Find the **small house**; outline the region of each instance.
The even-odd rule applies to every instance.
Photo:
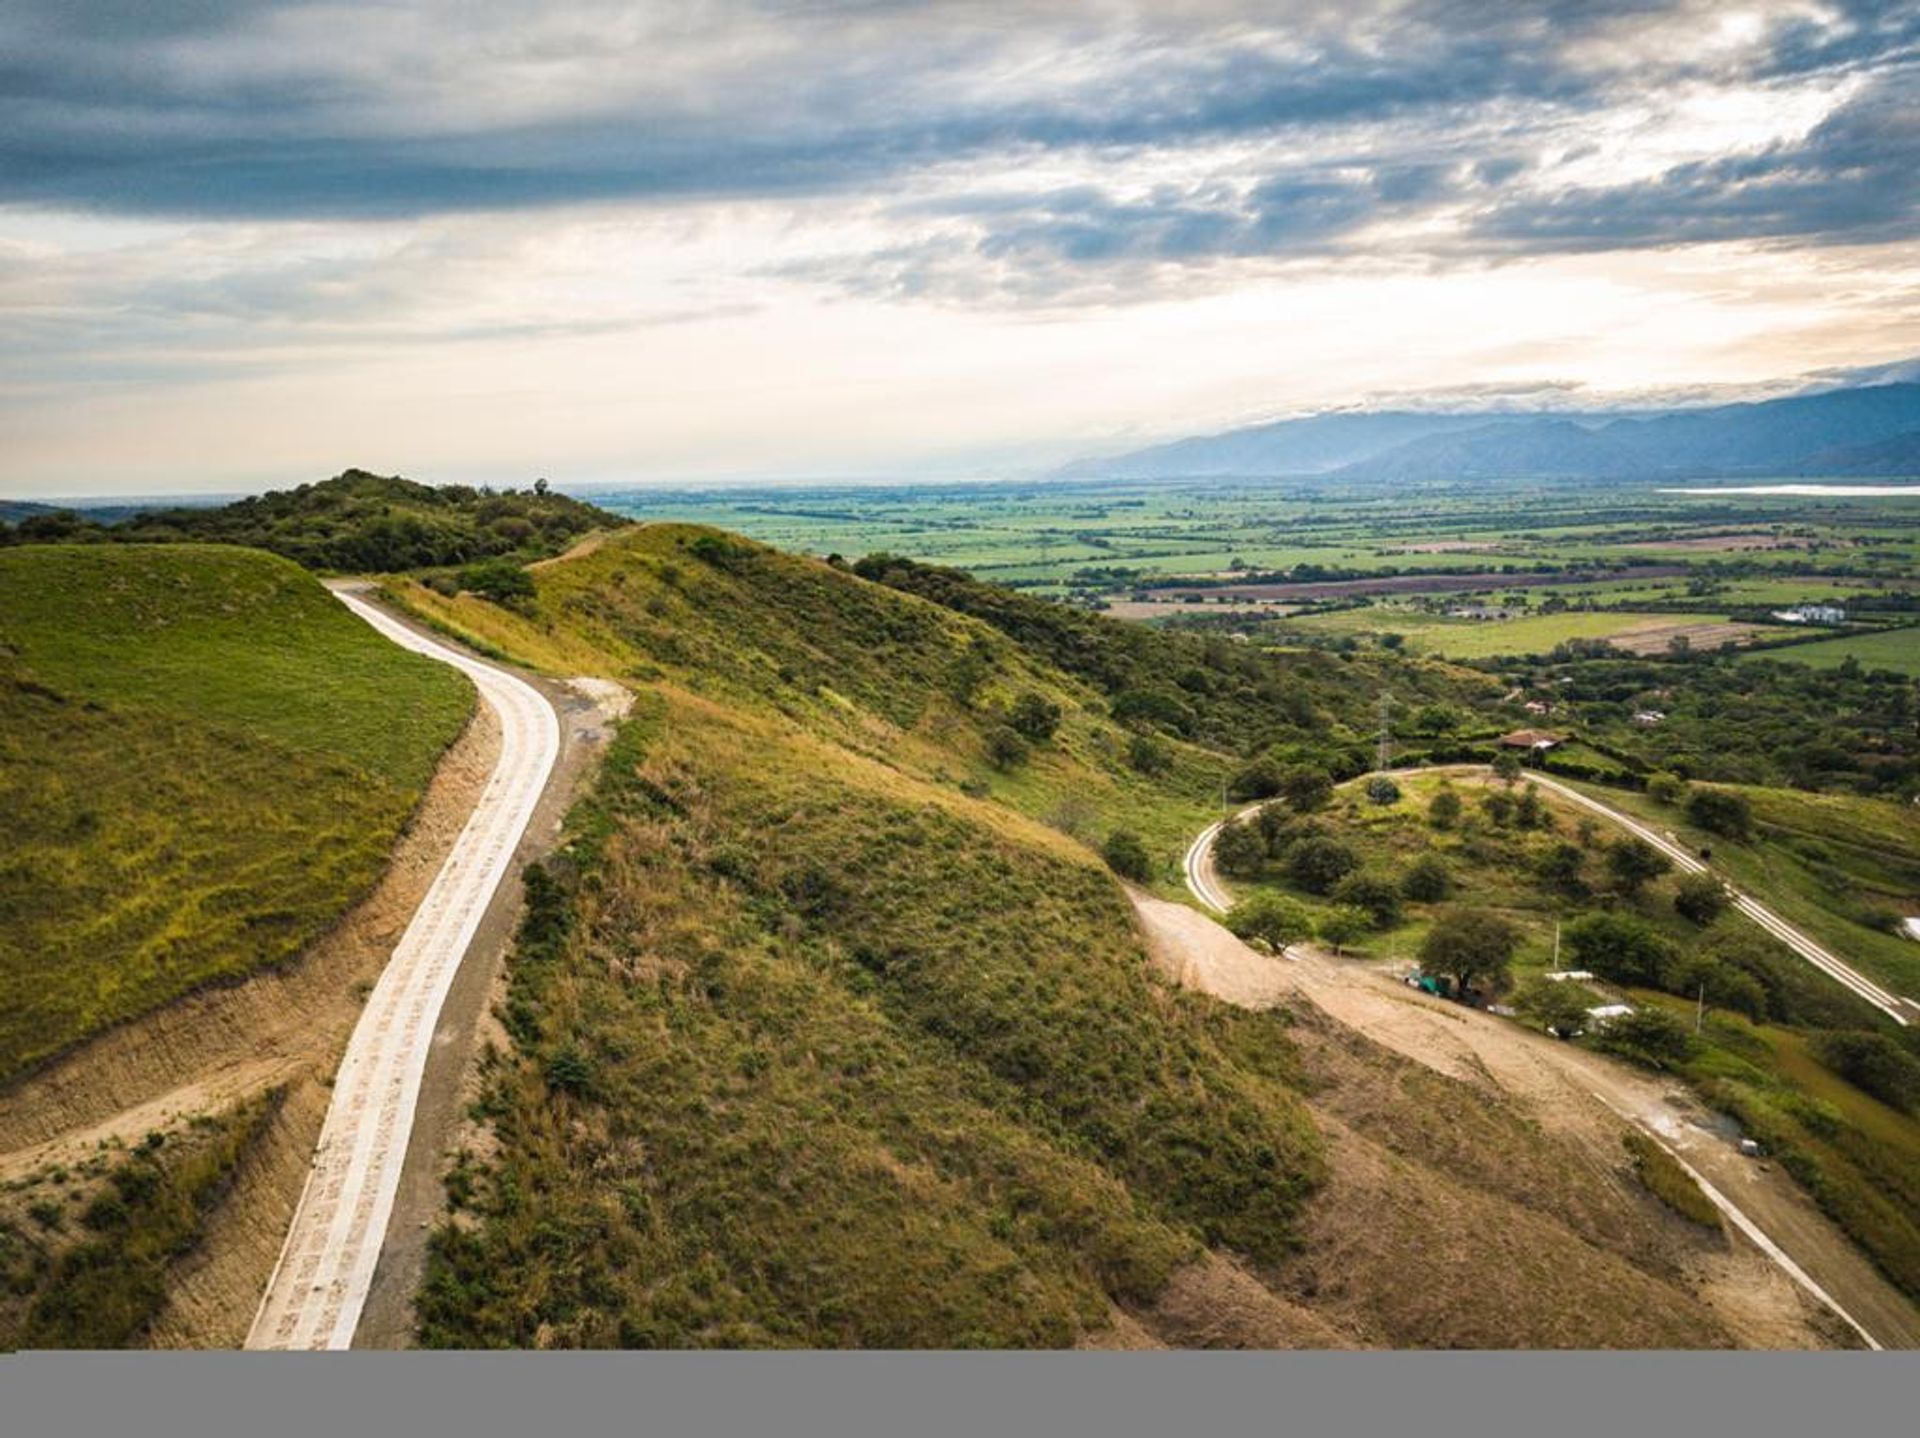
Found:
[[[1847,617],[1846,610],[1839,606],[1808,603],[1773,612],[1772,617],[1784,623],[1825,626],[1836,626],[1845,624]]]
[[[1550,751],[1565,742],[1567,736],[1550,731],[1534,729],[1520,729],[1501,736],[1498,742],[1501,747],[1539,753]]]
[[[1651,727],[1662,723],[1666,717],[1663,711],[1648,709],[1643,709],[1635,712],[1632,716],[1632,722],[1643,727]]]

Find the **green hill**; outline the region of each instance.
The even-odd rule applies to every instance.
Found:
[[[473,701],[466,681],[445,667],[396,648],[354,617],[296,565],[257,551],[215,546],[31,546],[0,551],[0,813],[7,814],[7,846],[0,860],[0,1080],[10,1077],[104,1027],[152,1009],[195,987],[290,959],[373,884],[444,749],[460,731]]]
[[[1339,1058],[1339,1079],[1316,1079],[1287,1014],[1246,1015],[1171,987],[1148,957],[1125,895],[1097,851],[1118,827],[1146,835],[1156,881],[1171,887],[1181,839],[1218,809],[1220,781],[1254,750],[1281,743],[1333,754],[1364,739],[1372,676],[1337,661],[1277,659],[1075,619],[1073,668],[1054,663],[1056,648],[966,612],[994,597],[953,588],[950,604],[699,528],[659,525],[634,530],[536,575],[536,595],[510,609],[400,581],[391,592],[431,622],[540,667],[621,676],[640,698],[556,859],[535,874],[503,1012],[511,1045],[491,1063],[480,1108],[492,1133],[450,1176],[455,1215],[437,1234],[419,1307],[421,1340],[433,1346],[1034,1346],[1086,1342],[1124,1311],[1155,1331],[1165,1294],[1228,1262],[1304,1342],[1527,1342],[1555,1312],[1562,1341],[1667,1345],[1726,1341],[1694,1301],[1670,1287],[1655,1201],[1592,1185],[1579,1162],[1484,1099],[1430,1095],[1487,1136],[1481,1169],[1394,1133],[1401,1069],[1358,1040]],[[1364,1221],[1323,1206],[1332,1154],[1310,1107],[1322,1082],[1353,1091],[1344,1150],[1383,1144],[1425,1202],[1473,1219],[1454,1244],[1446,1222],[1404,1261],[1449,1296],[1415,1316],[1370,1292],[1364,1328],[1344,1329],[1311,1313],[1308,1232]],[[1439,1251],[1464,1276],[1484,1241],[1472,1226],[1513,1218],[1537,1248],[1523,1318],[1510,1291],[1483,1299],[1433,1266]],[[1166,1329],[1175,1341],[1276,1341],[1227,1313],[1207,1332]],[[1166,683],[1182,688],[1184,711],[1122,700]],[[1437,667],[1416,680],[1463,703],[1472,697]],[[1581,1274],[1608,1274],[1605,1302],[1582,1291]],[[1152,739],[1166,761],[1136,764],[1135,739]],[[1252,718],[1242,746],[1220,740]]]
[[[111,526],[61,511],[25,516],[16,528],[0,527],[0,542],[211,542],[267,549],[318,571],[383,572],[468,564],[487,559],[535,560],[557,554],[586,532],[625,524],[618,516],[545,488],[544,480],[530,490],[492,490],[454,484],[438,487],[350,468],[335,478],[212,507],[178,507],[144,512]]]

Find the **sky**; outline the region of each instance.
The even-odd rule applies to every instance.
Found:
[[[601,0],[10,0],[0,11],[0,493],[18,496],[230,492],[296,484],[355,466],[440,482],[699,482],[771,477],[982,477],[1036,473],[1075,457],[1322,408],[1413,403],[1612,405],[1762,394],[1920,356],[1920,3],[1645,0],[1052,3],[724,0],[638,5]]]

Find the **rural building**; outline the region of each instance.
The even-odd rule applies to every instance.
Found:
[[[1534,729],[1520,729],[1501,736],[1498,742],[1501,747],[1539,752],[1548,751],[1564,743],[1568,736],[1550,731]]]
[[[1524,708],[1530,713],[1538,715],[1546,715],[1552,712],[1552,704],[1539,700],[1530,700],[1525,703]]]
[[[1648,709],[1643,709],[1635,712],[1632,716],[1632,722],[1643,727],[1650,727],[1663,722],[1666,716],[1663,711]]]
[[[1505,620],[1513,617],[1512,610],[1502,607],[1475,604],[1454,606],[1445,611],[1449,617],[1483,621],[1488,620]]]
[[[1832,626],[1845,624],[1847,616],[1845,609],[1838,606],[1819,604],[1801,604],[1784,610],[1774,611],[1772,617],[1786,623]]]

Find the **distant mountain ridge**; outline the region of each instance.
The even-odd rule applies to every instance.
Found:
[[[1562,412],[1341,412],[1273,423],[1159,445],[1112,458],[1077,462],[1057,472],[1061,478],[1326,477],[1361,482],[1398,483],[1461,479],[1560,478],[1631,481],[1714,476],[1801,475],[1920,475],[1920,383],[1891,383],[1740,404],[1633,414]]]

